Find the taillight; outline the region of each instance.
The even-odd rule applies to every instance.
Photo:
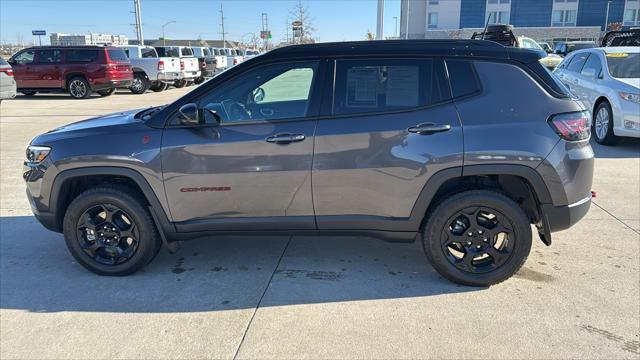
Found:
[[[10,68],[6,69],[1,69],[0,72],[7,74],[9,76],[14,76],[13,70]]]
[[[185,66],[183,61],[180,61],[180,69],[181,71],[185,69]]]
[[[575,141],[587,139],[590,137],[590,129],[591,121],[589,112],[585,111],[580,112],[566,113],[552,116],[549,120],[548,123],[561,138],[568,141]]]
[[[162,60],[158,62],[157,69],[159,71],[164,71],[164,60],[163,62]]]
[[[238,59],[236,58],[234,58],[233,61],[233,65],[236,65],[238,63]]]
[[[207,67],[206,61],[202,61],[201,64],[201,68],[206,68],[206,65]]]

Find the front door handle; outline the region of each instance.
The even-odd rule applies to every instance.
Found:
[[[412,133],[416,133],[420,135],[430,135],[435,133],[449,131],[452,127],[448,124],[440,124],[428,123],[424,123],[408,128],[408,132]]]
[[[284,144],[303,141],[305,139],[305,135],[301,134],[278,134],[265,138],[266,142],[280,144]]]

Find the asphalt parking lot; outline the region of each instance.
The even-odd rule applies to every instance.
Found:
[[[63,124],[106,113],[170,102],[191,88],[139,95],[121,91],[110,97],[73,100],[67,95],[41,95],[2,102],[0,111],[0,359],[13,358],[451,358],[640,358],[640,140],[626,141],[615,147],[593,146],[597,157],[593,189],[599,193],[586,218],[572,229],[554,234],[551,248],[535,240],[528,262],[515,277],[490,289],[458,286],[440,278],[426,261],[419,244],[393,244],[366,237],[222,237],[188,241],[176,255],[164,251],[142,272],[126,278],[99,277],[83,269],[67,252],[61,235],[45,230],[31,215],[20,173],[25,147],[33,136]]]

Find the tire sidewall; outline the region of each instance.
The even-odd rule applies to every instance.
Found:
[[[594,138],[596,142],[603,145],[607,145],[611,144],[615,142],[616,138],[613,133],[613,115],[611,107],[609,103],[604,101],[598,105],[594,113],[592,128],[592,133]],[[609,117],[609,122],[607,126],[606,133],[605,137],[601,139],[598,137],[596,129],[596,118],[598,114],[603,107],[608,113]]]
[[[74,77],[69,80],[67,88],[68,88],[68,92],[71,97],[75,99],[85,99],[90,97],[92,92],[89,82],[83,77]],[[71,89],[71,83],[75,81],[79,81],[83,82],[86,90],[83,96],[77,97],[72,94]]]
[[[130,89],[131,92],[135,94],[143,94],[148,90],[150,86],[150,82],[144,74],[137,73],[135,74],[134,75],[134,81],[138,80],[141,81],[142,87],[142,89],[136,89],[132,86]]]
[[[63,231],[66,244],[70,252],[79,263],[90,271],[102,275],[122,276],[130,274],[145,266],[154,256],[159,246],[157,232],[148,212],[135,198],[126,193],[103,188],[90,190],[78,196],[69,206],[65,214],[63,225]],[[112,204],[124,210],[132,219],[138,230],[139,235],[138,242],[138,248],[131,259],[121,264],[115,265],[100,264],[87,255],[81,248],[77,238],[77,221],[87,209],[100,204]]]
[[[461,193],[453,196],[445,200],[436,207],[429,217],[423,231],[423,243],[426,254],[432,265],[438,272],[446,278],[457,283],[474,286],[487,286],[504,281],[516,273],[520,268],[528,256],[531,248],[532,238],[530,223],[523,210],[514,202],[502,194],[490,191],[475,190]],[[441,247],[441,241],[442,229],[448,226],[447,222],[452,215],[469,206],[476,206],[492,208],[500,212],[512,222],[515,238],[514,247],[508,260],[499,268],[488,273],[474,274],[460,270],[450,263]]]

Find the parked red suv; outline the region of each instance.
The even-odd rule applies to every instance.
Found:
[[[46,46],[27,48],[17,53],[8,61],[13,67],[17,90],[27,96],[32,96],[39,92],[48,92],[67,91],[73,98],[80,99],[88,98],[94,90],[102,96],[109,96],[118,88],[127,88],[131,85],[133,78],[131,64],[123,49],[114,47],[90,46]]]

